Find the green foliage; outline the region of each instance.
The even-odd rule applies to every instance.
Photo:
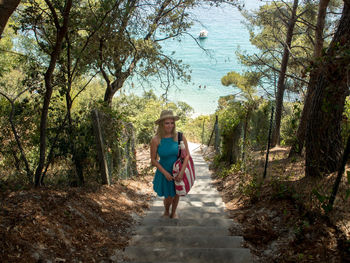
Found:
[[[281,54],[283,51],[287,32],[288,22],[292,8],[292,2],[276,2],[263,5],[257,10],[249,13],[244,11],[243,14],[248,21],[246,24],[250,34],[250,40],[252,44],[258,48],[260,52],[253,55],[238,52],[238,56],[244,65],[257,68],[259,72],[263,73],[264,82],[269,84],[274,87],[276,82],[276,73],[280,66],[282,57]],[[295,27],[290,52],[294,55],[289,58],[287,73],[291,76],[296,76],[299,78],[290,77],[286,86],[287,89],[296,92],[305,87],[301,80],[309,64],[312,59],[314,27],[316,21],[317,5],[310,2],[299,3],[297,13],[298,19]]]
[[[255,88],[259,83],[262,75],[261,73],[253,72],[246,72],[242,75],[236,72],[228,72],[226,76],[222,77],[221,82],[224,86],[235,86],[241,90],[246,98],[251,99],[251,97],[255,92]]]
[[[2,160],[0,163],[0,172],[3,176],[2,180],[10,180],[13,185],[17,184],[15,178],[17,178],[19,182],[23,182],[23,175],[25,174],[23,162],[21,160],[21,156],[9,121],[11,109],[10,103],[2,97],[0,100],[0,128],[2,132],[0,136],[0,142],[2,146],[0,151],[0,155]],[[38,135],[35,130],[38,119],[39,120],[36,109],[37,104],[25,98],[21,100],[17,100],[14,104],[13,122],[20,137],[22,144],[26,153],[30,168],[33,169],[36,163],[36,146]]]
[[[222,156],[224,159],[227,154],[230,154],[225,151],[232,149],[224,144],[232,144],[231,140],[236,135],[240,140],[239,144],[236,145],[237,151],[241,151],[239,149],[243,142],[243,134],[242,130],[243,123],[246,119],[248,113],[248,123],[246,139],[245,143],[247,154],[250,149],[257,149],[261,150],[266,149],[269,126],[271,110],[271,102],[261,99],[252,99],[247,101],[241,102],[236,101],[234,96],[220,97],[219,104],[219,108],[218,112],[220,127],[220,133],[223,138]]]
[[[227,96],[225,97],[221,97],[219,101],[219,105],[218,109],[216,113],[218,115],[219,123],[219,129],[222,140],[221,160],[229,164],[237,163],[239,152],[239,139],[241,135],[241,124],[244,117],[244,108],[241,102],[235,100],[235,96]]]
[[[160,42],[170,39],[174,39],[186,33],[192,24],[192,18],[190,13],[190,9],[200,4],[202,1],[183,1],[179,2],[169,1],[158,1],[150,3],[139,1],[120,1],[117,3],[110,1],[97,2],[91,7],[90,2],[84,2],[84,6],[85,16],[81,19],[86,23],[86,27],[82,27],[77,23],[80,32],[84,30],[87,35],[93,35],[87,48],[86,55],[91,57],[90,61],[95,69],[101,72],[103,77],[106,82],[118,81],[122,84],[131,74],[136,75],[135,79],[143,84],[151,78],[158,78],[162,87],[166,88],[170,82],[176,79],[180,79],[186,82],[190,80],[188,66],[184,65],[182,61],[164,54]],[[115,92],[122,87],[114,88],[111,93]]]
[[[273,190],[273,197],[277,199],[284,199],[289,198],[293,196],[293,190],[284,182],[279,180],[281,179],[277,178],[272,178],[274,179],[270,182]]]
[[[343,120],[341,124],[341,132],[344,144],[346,144],[346,140],[349,138],[350,134],[350,97],[347,97],[345,101],[343,116],[344,116]]]
[[[250,128],[250,133],[248,137],[251,143],[252,148],[255,149],[262,150],[266,149],[268,133],[269,129],[270,122],[271,108],[271,102],[266,100],[263,100],[253,112],[251,117],[250,124],[251,130]]]
[[[14,23],[13,19],[9,19],[8,24],[5,28],[0,43],[0,50],[1,54],[0,59],[0,78],[4,77],[4,73],[8,73],[10,71],[14,69],[18,66],[18,62],[20,61],[20,57],[16,56],[13,52],[14,42],[16,32],[13,29]]]
[[[326,214],[332,210],[332,207],[329,206],[329,202],[330,196],[323,193],[320,193],[315,187],[312,191],[312,195],[314,195],[319,202],[322,209],[323,209]]]
[[[244,110],[242,105],[241,102],[235,100],[235,96],[230,96],[220,97],[219,102],[218,110],[216,113],[218,116],[219,120],[219,124],[220,130],[223,136],[227,135],[232,133],[232,132],[237,126],[241,121],[244,116]]]
[[[208,144],[212,130],[214,126],[215,120],[215,116],[213,115],[210,116],[202,115],[192,119],[188,119],[188,121],[184,124],[182,129],[186,132],[186,138],[192,142],[195,142],[204,144]]]
[[[92,129],[90,113],[93,102],[97,100],[96,94],[98,93],[99,87],[95,82],[90,83],[85,89],[86,93],[79,93],[79,84],[78,80],[72,88],[72,94],[81,96],[74,101],[71,113],[71,126],[68,122],[65,97],[66,93],[59,90],[54,91],[49,109],[47,141],[47,160],[50,164],[46,181],[47,184],[55,183],[68,184],[75,178],[75,171],[73,157],[79,159],[88,175],[97,174],[93,167],[96,167],[95,148],[95,144]],[[24,60],[24,64],[18,64],[17,68],[8,70],[0,80],[0,90],[12,99],[16,97],[19,92],[26,90],[14,103],[14,112],[13,121],[31,170],[36,168],[38,158],[39,136],[38,129],[40,120],[42,97],[41,86],[42,88],[41,78],[37,73],[37,68],[31,66],[35,65]],[[0,127],[3,132],[0,137],[0,142],[3,146],[0,151],[1,160],[0,165],[0,171],[4,176],[0,179],[5,181],[13,187],[18,184],[23,185],[31,182],[27,179],[26,183],[23,179],[24,167],[18,147],[11,129],[9,120],[11,108],[9,103],[4,97],[0,97],[0,103],[1,112],[0,117]]]
[[[305,219],[297,222],[296,223],[294,226],[294,234],[296,235],[296,239],[300,242],[304,240],[305,238],[305,232],[310,226],[310,222],[306,219]],[[300,260],[304,258],[305,255],[299,252],[298,257]]]
[[[346,172],[347,178],[347,183],[348,189],[346,189],[345,199],[346,201],[349,197],[350,195],[350,171],[348,171]]]
[[[285,114],[284,115],[281,122],[281,145],[292,145],[296,138],[296,133],[299,125],[300,117],[301,119],[302,106],[300,102],[297,102],[293,103],[284,103]]]
[[[158,118],[162,109],[171,109],[176,115],[180,116],[180,120],[176,122],[177,130],[187,133],[186,127],[190,119],[190,115],[194,110],[187,104],[183,102],[173,103],[166,103],[163,99],[156,96],[152,90],[151,91],[145,92],[142,97],[137,96],[133,94],[129,95],[121,95],[114,100],[113,107],[123,114],[129,122],[133,123],[136,133],[137,143],[144,144],[149,144],[155,133],[155,125],[154,123]]]
[[[262,184],[261,176],[255,175],[253,175],[250,179],[241,181],[239,185],[240,190],[242,194],[248,197],[252,203],[256,202],[260,197]]]
[[[221,174],[221,176],[224,177],[228,176],[228,175],[240,172],[240,171],[242,167],[242,163],[240,162],[236,162],[238,163],[233,164],[228,168],[230,169],[224,170]]]

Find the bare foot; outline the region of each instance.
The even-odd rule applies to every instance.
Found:
[[[165,213],[160,217],[165,218],[169,218],[170,217],[169,213]]]
[[[174,219],[178,219],[179,218],[177,214],[175,213],[176,214],[172,214],[171,213],[170,218]]]

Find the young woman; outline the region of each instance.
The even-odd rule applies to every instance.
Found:
[[[151,161],[152,165],[156,166],[157,170],[154,177],[153,186],[154,191],[160,196],[164,196],[164,207],[165,209],[163,217],[178,218],[176,210],[179,200],[179,195],[176,194],[174,180],[181,181],[184,173],[184,168],[180,171],[179,175],[174,178],[172,175],[173,163],[177,160],[178,150],[178,134],[176,131],[175,121],[179,120],[179,116],[174,116],[172,110],[163,110],[160,115],[159,119],[154,122],[158,125],[157,134],[151,139]],[[182,135],[182,139],[186,147],[187,154],[185,158],[183,167],[185,168],[190,157],[186,138]],[[159,155],[160,160],[156,159]]]

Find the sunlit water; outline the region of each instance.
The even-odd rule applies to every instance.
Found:
[[[202,8],[194,10],[193,12],[201,23],[197,23],[191,28],[190,33],[195,36],[199,35],[200,30],[205,29],[208,31],[208,37],[203,40],[198,40],[200,45],[211,52],[209,57],[190,36],[183,38],[181,42],[171,40],[166,42],[163,46],[166,53],[170,55],[174,51],[176,52],[173,56],[178,59],[182,59],[184,63],[189,64],[192,71],[191,78],[191,83],[185,84],[182,81],[175,84],[181,89],[171,88],[167,98],[171,101],[184,101],[193,107],[195,112],[195,116],[202,114],[210,114],[216,111],[218,97],[236,93],[238,91],[233,87],[226,87],[221,84],[221,78],[229,72],[232,71],[242,72],[243,68],[237,60],[235,52],[239,49],[253,54],[256,48],[249,43],[249,32],[242,23],[244,19],[236,7],[225,6],[225,8],[219,7]],[[257,9],[261,2],[257,0],[246,0],[246,8],[251,9]],[[126,87],[124,91],[129,92],[133,92],[139,95],[143,94],[143,88],[134,85],[133,89]],[[157,88],[157,82],[153,82],[151,88],[159,95],[163,94],[164,90]]]

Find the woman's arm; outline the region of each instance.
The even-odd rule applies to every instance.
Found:
[[[183,177],[184,172],[185,170],[190,157],[190,152],[188,146],[187,140],[186,140],[185,136],[182,136],[182,140],[184,141],[186,153],[187,153],[185,158],[184,159],[181,171],[180,172],[175,178],[176,181],[181,181]]]
[[[156,136],[152,138],[151,143],[151,152],[150,150],[151,156],[151,164],[157,167],[157,168],[166,178],[169,181],[173,180],[173,178],[171,174],[164,169],[158,161],[157,158],[157,149],[159,144],[159,140]]]

